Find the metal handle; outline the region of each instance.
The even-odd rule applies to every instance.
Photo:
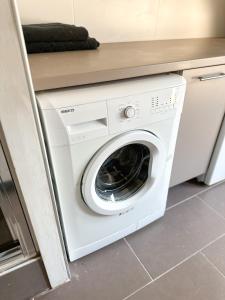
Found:
[[[198,77],[199,80],[202,81],[212,80],[216,79],[223,78],[225,77],[225,73],[216,73],[218,74],[207,75]]]

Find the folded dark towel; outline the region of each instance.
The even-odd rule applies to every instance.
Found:
[[[95,39],[93,38],[89,38],[85,41],[76,41],[56,42],[40,42],[26,43],[27,51],[29,53],[35,53],[54,52],[68,51],[77,50],[87,50],[96,49],[100,46],[99,42]]]
[[[76,41],[85,41],[88,37],[88,31],[83,27],[78,27],[73,25],[58,23],[48,23],[44,24],[39,24],[23,25],[23,30],[25,41],[26,43],[39,42],[55,42]]]

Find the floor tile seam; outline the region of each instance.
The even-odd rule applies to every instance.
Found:
[[[137,293],[142,290],[153,282],[154,281],[151,281],[147,283],[141,287],[134,291],[130,294],[128,295],[124,298],[121,299],[123,300],[127,300],[128,299]]]
[[[41,292],[29,299],[30,300],[37,300],[41,297],[46,295],[52,292],[53,292],[62,286],[64,286],[64,284],[66,284],[70,282],[71,282],[71,277],[70,280],[66,281],[66,282],[61,284],[58,286],[49,288]]]
[[[57,289],[57,287],[55,288],[50,288],[46,290],[41,292],[29,299],[30,300],[37,300],[41,297],[46,295],[52,292],[56,289]]]
[[[216,238],[207,244],[198,251],[201,252],[216,242],[221,239],[225,237],[225,233],[224,233],[220,235]]]
[[[146,273],[152,282],[153,280],[153,278],[150,273],[146,268],[143,263],[142,263],[140,259],[136,253],[133,248],[127,240],[128,239],[124,238],[124,241],[130,250],[137,260],[141,266],[142,268]]]
[[[156,277],[151,281],[142,287],[133,292],[121,300],[126,300],[130,297],[134,295],[138,292],[145,288],[147,286],[153,284],[153,283],[161,278],[181,265],[192,258],[193,257],[198,254],[201,254],[204,249],[205,249],[214,243],[218,240],[224,237],[225,235],[225,233],[223,233],[223,234],[219,236],[210,242],[205,245],[205,246],[198,250],[193,253],[169,269],[163,273]]]
[[[205,189],[204,189],[197,193],[197,194],[206,192],[207,191],[214,188],[215,187],[219,186],[220,185],[225,184],[225,181],[221,181],[223,182],[218,182],[212,185],[209,185],[211,186],[204,184],[206,185]]]
[[[140,288],[135,291],[134,292],[123,299],[121,300],[126,300],[130,297],[134,295],[138,292],[145,288],[147,286],[153,284],[153,282],[155,282],[164,276],[178,267],[190,259],[197,254],[198,254],[199,250],[198,251],[187,257],[181,261],[177,264],[172,267],[163,273],[153,279],[152,281]]]
[[[205,184],[206,187],[202,190],[196,193],[195,195],[203,193],[209,190],[213,189],[213,188],[223,184],[225,184],[225,181],[221,181],[223,182],[218,182],[212,185],[210,185],[210,186]]]
[[[209,264],[222,276],[225,281],[225,276],[220,270],[210,259],[205,253],[201,251],[200,253]]]
[[[192,199],[193,198],[195,198],[195,195],[193,195],[189,197],[184,199],[185,200],[182,200],[179,202],[167,208],[166,207],[166,211],[167,211],[173,208],[178,206],[179,205],[184,203]]]
[[[199,196],[196,196],[196,198],[197,198],[206,206],[212,211],[219,217],[223,219],[223,221],[225,221],[225,217],[221,214],[215,209],[212,207],[204,200]]]
[[[194,256],[201,252],[214,243],[218,240],[224,237],[225,235],[225,233],[222,234],[202,247],[202,248],[199,249],[187,257],[185,258],[181,261],[166,271],[153,279],[153,281],[156,281],[157,280],[171,271],[177,267],[193,257]]]
[[[224,184],[224,182],[221,183],[220,181],[219,183],[217,183],[211,186],[209,186],[203,190],[200,191],[188,197],[173,205],[167,208],[166,210],[168,210],[179,205],[180,204],[181,204],[195,197],[196,195],[196,197],[201,194],[210,190],[213,189],[213,188],[218,186]]]

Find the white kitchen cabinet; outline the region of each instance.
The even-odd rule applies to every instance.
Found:
[[[171,178],[171,186],[173,186],[190,179],[201,175],[205,173],[208,167],[214,147],[221,125],[225,112],[225,65],[220,66],[194,69],[184,71],[183,74],[187,81],[187,88],[183,111],[178,136]]]

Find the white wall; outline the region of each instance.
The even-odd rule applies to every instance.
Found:
[[[24,23],[58,22],[73,23],[87,27],[91,35],[96,37],[101,42],[111,42],[139,40],[182,38],[203,37],[225,36],[225,0],[17,0],[19,5],[22,21]]]

